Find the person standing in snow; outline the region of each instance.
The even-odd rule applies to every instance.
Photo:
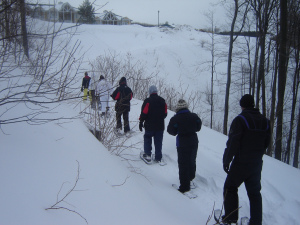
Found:
[[[144,138],[144,153],[142,157],[147,161],[151,162],[152,138],[154,138],[155,154],[155,161],[159,163],[162,159],[162,145],[164,129],[165,129],[164,120],[167,115],[167,105],[164,99],[157,94],[157,89],[154,85],[149,87],[149,95],[151,96],[145,99],[142,105],[140,117],[139,128],[142,132],[144,127],[145,131]]]
[[[105,79],[103,75],[101,75],[100,78],[100,80],[96,88],[96,95],[99,96],[99,102],[101,105],[101,116],[105,116],[107,113],[109,109],[109,97],[112,91],[112,85],[107,81]]]
[[[90,82],[90,79],[92,78],[89,77],[87,72],[85,72],[85,75],[82,81],[82,84],[81,91],[83,91],[83,100],[87,100],[88,90]]]
[[[236,223],[238,220],[238,210],[239,206],[238,201],[238,187],[244,182],[250,203],[250,225],[262,225],[262,199],[260,191],[261,189],[261,174],[263,162],[262,158],[270,142],[270,123],[268,119],[260,113],[258,109],[254,108],[254,97],[246,93],[240,100],[240,105],[243,112],[236,117],[235,117],[231,125],[225,150],[223,156],[223,168],[227,175],[224,185],[223,193],[225,213],[222,220],[226,223]]]
[[[178,157],[179,176],[180,184],[178,191],[183,193],[189,191],[190,191],[192,181],[195,177],[196,171],[196,160],[198,148],[198,137],[196,132],[198,132],[201,130],[202,122],[198,115],[189,111],[188,109],[188,105],[185,100],[181,99],[177,102],[176,110],[176,114],[171,118],[167,128],[167,132],[171,135],[176,136],[176,142]]]
[[[96,80],[96,78],[94,74],[91,77],[90,83],[89,87],[90,87],[89,93],[91,104],[91,108],[94,109],[96,108],[96,104],[97,100],[96,95],[96,90],[98,82],[98,80]]]
[[[124,129],[124,133],[126,133],[130,131],[129,120],[130,102],[133,96],[132,90],[127,86],[127,82],[125,77],[122,77],[119,82],[119,87],[116,88],[111,96],[114,100],[118,100],[117,101],[115,105],[116,117],[117,122],[116,131],[118,134],[122,129],[122,125],[121,118],[123,114]]]

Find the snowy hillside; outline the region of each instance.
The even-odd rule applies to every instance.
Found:
[[[197,173],[195,181],[198,187],[194,191],[199,197],[195,199],[189,199],[173,189],[171,185],[178,182],[177,156],[174,137],[164,133],[163,150],[167,166],[147,165],[138,158],[143,145],[143,133],[138,130],[137,124],[142,102],[133,98],[130,116],[130,127],[136,132],[125,143],[125,147],[116,157],[115,152],[108,151],[91,133],[85,125],[86,115],[79,114],[81,110],[89,105],[79,100],[69,101],[57,108],[55,116],[63,118],[57,121],[36,126],[23,123],[12,124],[1,127],[0,170],[1,187],[0,198],[0,225],[37,225],[70,224],[75,225],[88,224],[92,225],[109,224],[151,225],[176,224],[201,225],[206,223],[214,208],[222,208],[222,190],[226,175],[222,168],[222,158],[227,137],[204,126],[198,134],[199,146],[197,161]],[[89,62],[106,52],[115,52],[125,55],[129,52],[134,57],[146,65],[148,73],[158,70],[161,77],[165,77],[170,84],[180,86],[203,90],[210,78],[209,71],[198,73],[197,66],[202,58],[209,57],[209,52],[201,48],[200,41],[210,38],[187,27],[176,30],[160,30],[156,28],[145,28],[137,26],[80,26],[73,41],[81,40],[81,53],[86,52],[80,68],[81,74],[77,77],[78,81],[74,95],[81,95],[80,88],[83,72],[90,69]],[[262,177],[263,219],[263,225],[299,225],[300,217],[300,171],[265,155]],[[240,199],[240,216],[249,216],[249,201],[243,184],[239,189]],[[24,105],[18,104],[10,113],[22,112]],[[174,113],[169,110],[166,125]],[[53,207],[64,207],[59,209],[45,209]],[[125,148],[133,144],[135,148]],[[206,224],[214,224],[213,220]],[[63,119],[72,117],[77,119]],[[111,102],[111,108],[115,103]]]
[[[175,138],[165,132],[163,146],[163,153],[168,164],[164,166],[154,165],[147,165],[139,159],[139,153],[142,147],[143,134],[137,130],[137,121],[140,111],[141,101],[133,100],[133,108],[130,114],[131,127],[136,131],[128,142],[138,143],[136,149],[128,149],[122,152],[119,157],[112,154],[92,135],[80,119],[65,122],[61,121],[38,126],[32,126],[25,124],[14,124],[6,128],[1,137],[0,165],[1,189],[0,224],[8,225],[71,224],[85,224],[85,218],[89,224],[177,224],[205,224],[215,204],[215,208],[220,208],[222,204],[222,190],[225,174],[222,169],[222,155],[226,140],[226,136],[204,127],[198,134],[200,140],[197,161],[197,173],[195,181],[198,187],[194,191],[199,197],[192,200],[182,195],[170,186],[174,183],[178,183],[178,174]],[[300,174],[298,170],[269,157],[265,156],[262,178],[262,191],[264,210],[264,225],[298,224],[300,218],[298,213],[300,198],[299,192]],[[249,216],[249,205],[244,186],[240,186],[240,216]],[[53,210],[45,210],[63,198],[74,186],[77,175],[79,179],[74,190],[58,206],[67,208],[75,211],[81,215],[63,209]],[[74,110],[72,104],[64,107],[63,115],[74,115]],[[169,111],[166,124],[174,113]],[[207,224],[215,224],[212,220]]]

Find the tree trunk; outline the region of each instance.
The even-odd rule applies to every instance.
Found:
[[[9,0],[3,0],[3,5],[5,9],[4,12],[5,26],[4,31],[5,29],[5,38],[9,40],[10,40],[11,36],[10,31],[10,5],[9,7],[10,3],[7,1]]]
[[[299,152],[300,136],[300,103],[299,106],[298,119],[297,128],[296,137],[295,146],[294,155],[293,166],[296,168],[298,168],[299,161],[298,160],[299,156]]]
[[[271,107],[270,118],[271,136],[271,140],[267,151],[267,155],[272,156],[274,148],[273,145],[273,131],[275,120],[275,111],[276,97],[277,83],[278,61],[279,49],[278,51],[278,46],[277,44],[275,59],[275,71],[273,81],[272,92]]]
[[[263,81],[265,74],[265,42],[266,36],[264,31],[261,31],[260,34],[260,40],[259,38],[260,46],[260,57],[259,62],[258,77],[257,81],[256,98],[256,108],[259,108],[260,102],[260,90],[262,85],[264,85],[264,81]],[[265,116],[264,112],[263,113]]]
[[[229,97],[230,93],[231,77],[231,68],[232,58],[233,46],[234,38],[233,40],[234,30],[235,24],[238,12],[238,0],[235,0],[235,9],[234,16],[232,21],[230,34],[229,51],[228,57],[227,76],[226,90],[225,99],[224,115],[223,128],[223,134],[227,135],[228,113],[229,109]]]
[[[24,54],[29,58],[28,40],[27,34],[26,19],[26,13],[25,0],[19,0],[20,7],[21,21],[21,26],[23,41]]]
[[[279,62],[278,85],[278,99],[276,111],[277,119],[276,139],[275,148],[275,158],[279,160],[281,160],[282,156],[282,141],[283,119],[283,115],[285,88],[286,83],[287,59],[287,53],[286,49],[287,45],[287,1],[285,0],[280,0],[280,37],[279,58]]]
[[[257,68],[258,63],[259,47],[259,38],[257,38],[256,43],[255,57],[254,62],[253,74],[252,85],[252,93],[251,91],[252,96],[255,96],[256,88]]]
[[[295,71],[293,85],[293,94],[292,107],[290,121],[290,125],[289,134],[287,142],[286,152],[285,161],[288,164],[290,164],[290,155],[291,145],[293,134],[294,126],[295,112],[297,101],[298,87],[297,82],[297,71]]]

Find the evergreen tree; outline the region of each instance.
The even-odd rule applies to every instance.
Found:
[[[92,4],[89,0],[84,0],[84,2],[79,7],[79,12],[78,12],[81,17],[81,21],[84,23],[86,23],[93,24],[95,21],[95,13],[94,15],[95,9]]]

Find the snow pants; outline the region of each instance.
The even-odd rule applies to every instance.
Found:
[[[123,115],[124,127],[124,131],[125,133],[129,131],[130,131],[129,120],[129,112],[130,111],[126,110],[121,112],[116,112],[117,127],[115,128],[120,129],[122,129],[122,125],[121,118]]]
[[[89,89],[85,88],[83,90],[83,100],[87,100],[88,90]]]
[[[95,110],[96,106],[96,101],[95,90],[90,90],[90,92],[88,93],[90,93],[91,107],[92,108],[94,108]]]
[[[151,131],[145,130],[144,139],[144,153],[151,156],[152,152],[152,136],[154,140],[155,152],[155,160],[160,161],[162,158],[162,147],[163,135],[164,131]]]
[[[89,88],[84,88],[83,91],[83,100],[87,100],[87,96],[89,95],[89,98],[92,103],[92,97],[91,92],[87,89]]]
[[[198,145],[192,145],[194,146],[182,147],[177,147],[178,159],[179,176],[180,184],[179,190],[182,192],[185,192],[190,190],[190,181],[191,181],[195,178],[196,170],[196,160],[198,148]]]
[[[262,225],[262,199],[260,191],[261,191],[261,180],[262,162],[252,163],[241,163],[234,160],[230,168],[230,170],[225,181],[223,192],[224,199],[225,217],[225,221],[238,221],[238,209],[239,205],[238,194],[238,187],[244,182],[249,200],[250,204],[250,221],[249,225]]]
[[[100,95],[99,100],[101,107],[101,112],[104,113],[108,112],[109,106],[109,100],[108,96],[101,96]]]

